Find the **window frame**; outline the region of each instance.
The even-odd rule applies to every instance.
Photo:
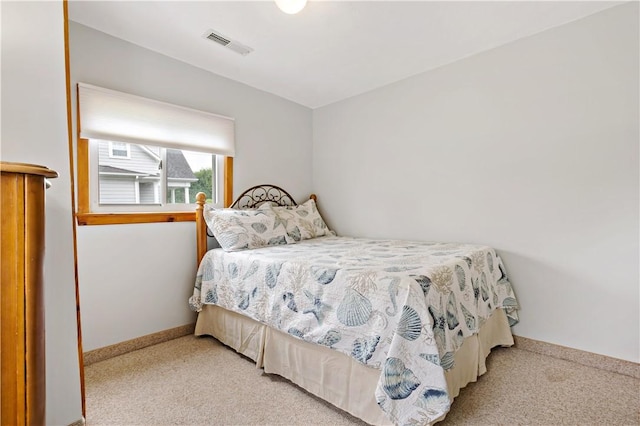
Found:
[[[95,211],[92,207],[91,188],[92,182],[90,174],[91,165],[90,150],[90,141],[85,138],[78,138],[77,151],[77,200],[78,204],[76,218],[78,225],[101,225],[147,223],[196,221],[194,204],[192,211],[173,211],[169,210],[155,211],[144,211],[143,208],[135,211],[103,211],[108,209],[99,209],[102,211]],[[223,156],[222,186],[223,190],[222,202],[224,207],[230,206],[232,202],[233,174],[233,157]]]

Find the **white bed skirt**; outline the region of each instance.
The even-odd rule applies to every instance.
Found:
[[[194,335],[209,335],[255,361],[258,368],[263,368],[266,373],[276,374],[286,378],[313,394],[370,424],[379,425],[392,424],[377,405],[374,394],[380,371],[361,364],[348,356],[326,347],[308,343],[236,313],[213,305],[205,305],[198,316]],[[497,309],[481,328],[478,334],[467,338],[455,355],[455,367],[445,373],[450,399],[458,396],[460,389],[486,372],[485,360],[493,346],[511,346],[514,342],[506,315],[502,309]]]

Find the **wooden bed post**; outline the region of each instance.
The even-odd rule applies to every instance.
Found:
[[[202,192],[198,192],[196,196],[196,233],[197,255],[197,267],[198,267],[207,250],[207,240],[206,223],[203,216],[204,205],[206,201],[206,194]]]
[[[233,157],[224,157],[224,187],[223,204],[225,208],[230,207],[233,201]]]

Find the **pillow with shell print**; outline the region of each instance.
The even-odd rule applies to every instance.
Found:
[[[313,199],[309,199],[305,203],[295,206],[284,206],[272,207],[279,218],[280,223],[285,227],[289,243],[294,243],[302,240],[314,238],[327,235],[335,235],[327,226],[325,222],[321,216]]]
[[[288,238],[286,228],[281,224],[278,216],[269,204],[263,204],[260,208],[253,210],[217,209],[205,204],[204,215],[205,221],[223,250],[228,251],[236,251],[259,248],[269,246],[287,244]]]

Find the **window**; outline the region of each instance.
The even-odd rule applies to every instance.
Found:
[[[120,142],[109,142],[108,145],[109,153],[109,157],[114,158],[123,158],[130,159],[130,146],[128,143]]]
[[[92,211],[134,211],[139,209],[130,206],[144,205],[150,207],[164,207],[174,210],[184,210],[184,204],[194,204],[197,192],[204,192],[211,203],[218,203],[218,182],[216,156],[211,154],[177,149],[170,149],[148,145],[112,142],[99,140],[90,140],[90,181],[97,181],[97,185],[92,185],[92,191],[97,193],[92,195]],[[119,151],[124,155],[113,155],[114,150]],[[194,208],[189,205],[187,209]]]
[[[79,225],[195,220],[195,197],[198,192],[205,192],[208,202],[223,206],[231,203],[233,139],[233,119],[80,83],[78,87],[78,100],[80,137],[78,141],[78,221]]]

